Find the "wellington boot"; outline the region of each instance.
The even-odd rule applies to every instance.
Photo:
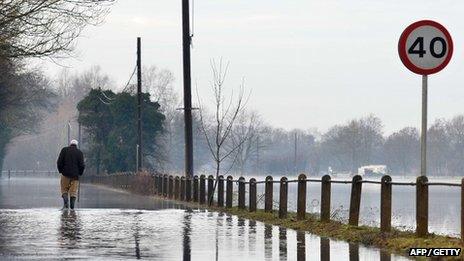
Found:
[[[63,201],[63,209],[68,209],[69,205],[68,194],[67,195],[66,193],[62,195]]]
[[[70,197],[70,208],[73,209],[74,209],[75,205],[76,197]]]

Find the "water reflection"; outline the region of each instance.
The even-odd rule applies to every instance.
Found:
[[[140,228],[139,224],[140,220],[139,217],[140,213],[139,212],[134,215],[134,230],[135,248],[135,255],[137,259],[139,259],[141,258],[140,247]]]
[[[264,244],[265,258],[268,259],[272,259],[272,233],[273,227],[270,225],[266,225],[268,224],[264,225]]]
[[[380,261],[390,261],[391,259],[391,255],[388,251],[384,250],[380,250]]]
[[[306,256],[305,251],[306,249],[305,232],[301,231],[297,231],[297,261],[304,261]]]
[[[191,259],[191,244],[190,240],[191,228],[191,222],[192,210],[188,208],[185,212],[183,223],[183,260],[186,261],[190,261]]]
[[[320,239],[320,260],[323,261],[330,261],[330,241],[328,238],[322,237]]]
[[[357,245],[318,237],[305,232],[267,225],[260,222],[243,220],[234,216],[205,213],[189,209],[185,210],[154,211],[96,210],[65,211],[61,212],[54,210],[0,210],[0,220],[4,220],[0,237],[0,248],[5,256],[20,257],[24,259],[37,257],[44,258],[56,256],[61,259],[72,258],[76,255],[80,258],[129,259],[183,260],[296,260],[300,261],[317,259],[326,260],[391,260],[390,253]],[[56,230],[59,234],[46,232],[56,224]],[[58,222],[52,221],[55,214]]]
[[[222,223],[219,221],[222,220],[222,216],[218,215],[216,224],[215,235],[215,259],[216,261],[219,260],[219,228],[220,225],[218,224]]]
[[[121,260],[138,259],[161,260],[294,260],[358,260],[391,260],[390,254],[379,250],[318,237],[304,232],[264,224],[256,221],[243,219],[227,214],[186,208],[181,210],[173,209],[174,205],[166,204],[167,209],[157,209],[165,203],[158,201],[155,206],[149,197],[132,199],[130,195],[119,196],[117,192],[104,190],[97,187],[86,187],[84,204],[90,204],[89,199],[94,197],[96,203],[92,203],[99,207],[105,207],[106,198],[112,204],[117,204],[120,208],[105,209],[81,208],[74,211],[60,211],[56,208],[45,208],[23,209],[23,205],[9,209],[0,209],[0,259],[42,259],[46,260],[57,259],[92,259]],[[16,196],[12,190],[12,194],[3,194],[3,201],[16,204],[11,198]],[[130,209],[135,199],[139,202],[133,207],[154,208],[156,210],[142,210]],[[20,193],[25,190],[16,190]],[[43,191],[48,191],[46,186]]]
[[[60,247],[67,249],[74,249],[79,247],[78,244],[81,238],[81,233],[82,225],[80,221],[78,213],[74,210],[63,210],[61,216],[59,232],[60,236],[59,241],[60,243]]]
[[[250,252],[255,252],[256,250],[256,221],[252,220],[249,220],[248,225],[248,247]]]
[[[244,249],[245,247],[245,219],[239,217],[237,220],[237,226],[238,244],[238,248],[240,249]]]
[[[287,260],[287,229],[283,227],[279,227],[279,259],[285,261]]]
[[[359,244],[351,243],[349,245],[349,260],[352,261],[358,261],[359,259]]]

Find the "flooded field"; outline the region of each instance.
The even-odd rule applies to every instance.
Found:
[[[158,260],[325,260],[377,260],[382,257],[386,260],[405,260],[403,257],[391,256],[376,249],[325,239],[306,233],[242,219],[222,213],[185,209],[182,206],[141,196],[136,196],[90,185],[82,185],[81,199],[75,211],[59,211],[61,205],[57,179],[2,179],[0,185],[0,259],[33,259],[37,258],[51,260],[76,259],[111,260],[143,259]]]
[[[459,187],[435,186],[429,187],[429,231],[435,233],[445,235],[460,236],[460,218],[461,196]],[[415,212],[416,200],[416,190],[415,186],[393,186],[392,193],[392,225],[397,228],[405,230],[414,230],[416,226]],[[360,220],[361,225],[375,226],[380,227],[380,185],[374,184],[362,184],[362,190]],[[351,184],[332,184],[331,198],[331,211],[335,219],[340,220],[347,223],[351,189]],[[320,209],[320,183],[315,183],[309,182],[307,188],[307,211],[311,213],[319,213]],[[296,211],[297,193],[297,183],[288,183],[288,207],[289,211]],[[461,183],[461,178],[443,178],[429,177],[429,182],[440,182]],[[259,196],[264,195],[264,183],[257,186],[258,199],[262,198],[258,203],[258,207],[264,209],[264,198]],[[276,210],[278,208],[279,196],[279,184],[274,184],[274,191],[273,193]],[[410,182],[415,182],[415,177],[402,177],[392,176],[393,181]],[[349,178],[336,177],[332,180],[349,180]],[[380,180],[380,178],[364,178],[370,180]],[[235,183],[233,191],[237,191],[238,187]],[[266,177],[260,177],[256,180],[264,180]],[[297,176],[287,178],[290,179],[297,179]],[[246,181],[250,180],[247,176]]]

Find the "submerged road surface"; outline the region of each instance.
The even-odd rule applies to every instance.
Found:
[[[10,180],[0,178],[0,260],[36,259],[57,260],[71,259],[114,260],[142,259],[153,260],[320,260],[378,260],[381,256],[387,260],[401,260],[405,258],[382,253],[378,250],[326,239],[306,233],[268,225],[258,222],[241,219],[227,214],[188,209],[183,206],[148,197],[133,195],[97,186],[82,184],[81,191],[81,198],[75,211],[60,211],[61,201],[59,193],[58,179],[37,178],[15,178]]]

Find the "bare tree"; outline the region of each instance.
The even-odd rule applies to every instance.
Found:
[[[50,91],[48,79],[39,70],[29,71],[22,70],[21,66],[10,61],[0,57],[0,169],[2,168],[3,160],[5,156],[7,146],[13,138],[22,135],[35,133],[37,131],[38,123],[47,112],[54,107],[54,93]]]
[[[70,74],[68,69],[66,67],[60,72],[55,81],[55,88],[57,92],[62,98],[67,100],[64,102],[70,102],[74,106],[85,96],[89,93],[91,89],[103,89],[101,90],[111,89],[114,84],[112,80],[107,74],[103,73],[100,66],[94,65],[87,70],[80,73]]]
[[[114,0],[0,0],[0,55],[6,57],[14,58],[29,57],[46,57],[61,54],[68,54],[73,48],[73,42],[87,25],[96,25],[102,22]]]
[[[243,135],[232,145],[226,146],[231,138],[232,131],[239,116],[244,110],[248,99],[245,95],[244,86],[244,81],[240,85],[237,97],[234,97],[233,90],[228,100],[226,97],[224,84],[228,71],[229,63],[224,64],[221,58],[218,65],[214,60],[210,62],[213,75],[213,79],[211,85],[214,97],[214,112],[211,121],[206,120],[205,110],[202,105],[200,97],[197,92],[200,115],[200,127],[203,133],[215,164],[215,172],[216,180],[213,189],[213,195],[216,188],[221,169],[222,163],[227,159],[235,155],[237,151],[248,138],[248,134]],[[212,196],[209,199],[209,204],[214,200]]]
[[[152,100],[160,104],[160,110],[166,117],[163,125],[165,131],[161,134],[161,138],[157,140],[157,146],[159,150],[163,151],[163,153],[159,153],[158,160],[158,168],[164,169],[166,164],[172,169],[174,164],[172,155],[175,149],[174,140],[175,122],[174,122],[180,113],[177,109],[179,104],[179,98],[173,87],[174,79],[172,72],[166,69],[161,69],[153,65],[152,66],[142,68],[142,75],[144,90],[150,94]]]
[[[242,111],[237,119],[237,122],[233,128],[231,134],[230,142],[226,143],[230,150],[234,149],[236,146],[236,151],[235,162],[239,172],[242,176],[244,174],[246,166],[249,160],[257,153],[259,149],[262,145],[259,144],[259,133],[261,129],[262,123],[260,119],[258,114],[254,112],[247,113],[246,111]]]
[[[384,159],[386,164],[389,168],[397,173],[406,174],[414,173],[417,169],[420,164],[420,140],[419,142],[420,137],[419,133],[417,129],[412,127],[406,127],[392,134],[387,137],[383,146]],[[434,143],[436,136],[433,132],[432,137]]]
[[[337,167],[340,170],[348,170],[352,173],[356,173],[358,167],[367,164],[372,164],[376,162],[378,157],[377,155],[383,143],[382,126],[380,119],[371,115],[366,117],[349,121],[346,125],[336,125],[328,130],[323,136],[321,144],[321,149],[325,155],[328,165]]]

